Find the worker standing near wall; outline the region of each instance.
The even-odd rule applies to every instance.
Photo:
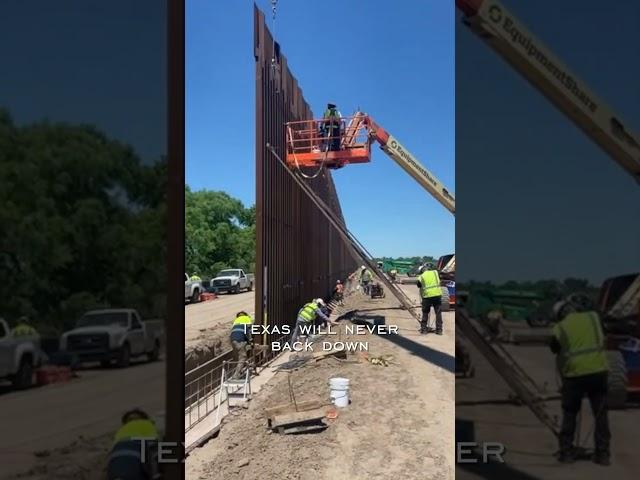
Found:
[[[574,440],[577,416],[581,409],[582,399],[585,395],[588,397],[595,420],[594,437],[595,449],[593,461],[601,465],[610,465],[610,434],[606,401],[608,388],[608,367],[603,330],[597,313],[588,309],[582,309],[571,297],[554,304],[554,313],[558,322],[554,326],[550,349],[557,355],[558,365],[562,378],[562,403],[563,419],[559,438],[560,448],[558,460],[563,463],[571,463],[575,462]]]
[[[443,335],[443,326],[441,310],[441,304],[442,290],[440,284],[440,279],[438,273],[434,268],[433,264],[429,263],[420,268],[420,274],[418,278],[418,285],[422,301],[422,316],[420,333],[424,334],[428,333],[428,319],[431,308],[435,309],[436,325],[435,333],[439,335]]]
[[[242,311],[237,313],[231,329],[230,339],[233,351],[234,362],[236,362],[236,366],[230,378],[239,378],[243,372],[247,364],[248,352],[250,348],[252,339],[251,328],[253,320],[246,312]]]
[[[370,291],[369,289],[371,281],[373,276],[370,270],[365,267],[367,266],[363,265],[361,267],[360,279],[360,283],[362,287],[364,294],[368,295]]]
[[[114,444],[110,453],[107,466],[107,479],[112,480],[148,480],[161,478],[157,455],[157,443],[159,436],[155,424],[143,410],[135,409],[124,413],[121,422],[121,426],[115,435]]]

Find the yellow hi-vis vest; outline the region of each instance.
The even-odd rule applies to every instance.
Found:
[[[114,439],[114,444],[124,440],[144,439],[149,440],[158,440],[158,433],[155,425],[151,420],[143,419],[137,419],[126,423],[116,432]]]
[[[27,324],[22,323],[17,325],[12,330],[13,336],[18,337],[27,337],[36,336],[37,332],[34,328]]]
[[[597,312],[580,312],[578,313],[571,313],[553,327],[553,334],[561,345],[561,351],[559,355],[561,374],[565,377],[574,377],[607,371],[608,367],[603,332]]]
[[[442,296],[442,289],[441,289],[439,276],[437,271],[433,270],[427,270],[421,274],[419,278],[422,286],[421,290],[421,294],[422,298],[427,298],[438,297]]]
[[[316,311],[318,306],[315,302],[310,302],[303,306],[298,313],[298,316],[304,319],[307,323],[315,320],[316,316]]]

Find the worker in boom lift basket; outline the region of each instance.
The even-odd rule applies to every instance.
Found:
[[[252,337],[251,330],[251,326],[253,322],[252,318],[244,311],[237,312],[237,314],[232,326],[230,337],[233,351],[233,359],[236,364],[236,366],[232,373],[231,378],[239,378],[242,374],[247,365],[248,353],[251,347]]]
[[[148,480],[161,478],[158,459],[158,444],[159,436],[155,424],[143,410],[135,409],[125,413],[122,418],[121,426],[115,435],[114,444],[109,455],[107,467],[107,479],[112,480]]]
[[[298,341],[301,336],[308,336],[309,331],[306,333],[301,330],[304,327],[312,328],[316,324],[316,320],[318,319],[325,323],[329,321],[329,317],[324,313],[322,309],[325,305],[323,298],[318,298],[304,305],[298,312],[296,324],[292,337],[292,344]]]
[[[336,151],[340,150],[341,136],[341,114],[337,109],[336,105],[332,103],[328,103],[327,108],[324,113],[322,127],[325,140],[325,150]]]
[[[435,334],[442,335],[443,331],[443,326],[441,310],[441,305],[442,289],[440,285],[440,279],[437,270],[434,269],[434,265],[429,263],[419,269],[420,274],[418,278],[418,285],[422,301],[422,313],[420,333],[424,334],[428,333],[428,320],[430,311],[433,306],[436,320]]]
[[[606,466],[610,464],[610,434],[606,401],[608,388],[608,367],[603,330],[598,314],[590,309],[579,297],[574,295],[556,303],[553,308],[554,314],[558,323],[554,324],[550,348],[557,356],[557,365],[562,377],[562,405],[563,417],[559,440],[558,460],[563,463],[573,463],[576,459],[576,453],[573,444],[576,428],[577,416],[581,409],[582,398],[586,395],[589,399],[595,422],[594,435],[595,451],[592,458],[595,463]]]

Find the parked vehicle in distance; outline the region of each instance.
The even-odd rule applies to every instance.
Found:
[[[219,272],[211,282],[218,293],[223,292],[239,293],[242,290],[250,291],[253,289],[254,279],[254,274],[247,274],[241,269],[226,269]]]
[[[0,380],[8,379],[13,384],[14,388],[23,389],[32,386],[34,370],[42,364],[44,360],[44,355],[40,347],[40,338],[38,335],[31,337],[14,337],[9,326],[5,320],[0,317]]]
[[[188,301],[191,303],[195,303],[199,302],[200,298],[200,294],[204,291],[200,280],[191,280],[189,276],[185,272],[185,302]]]
[[[132,358],[146,355],[149,361],[154,361],[159,358],[161,346],[164,339],[164,326],[162,320],[142,320],[136,309],[106,309],[89,311],[78,320],[74,329],[63,333],[60,340],[60,350],[76,357],[79,363],[95,361],[99,361],[102,366],[109,366],[115,360],[118,367],[127,367]]]

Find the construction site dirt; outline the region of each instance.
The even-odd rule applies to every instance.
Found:
[[[457,441],[496,442],[505,446],[504,464],[494,462],[490,465],[457,463],[456,478],[462,480],[483,478],[580,480],[602,478],[604,474],[609,478],[634,478],[640,466],[635,442],[640,411],[631,405],[626,409],[608,411],[611,434],[612,465],[604,468],[587,459],[570,464],[559,464],[554,456],[558,446],[556,438],[533,414],[525,405],[514,400],[512,391],[475,347],[471,346],[470,350],[476,374],[471,378],[457,379],[455,391],[456,433]],[[559,390],[560,380],[556,373],[555,358],[548,346],[537,344],[506,345],[507,351],[547,394],[546,409],[559,422],[561,418],[561,408]],[[578,429],[578,445],[591,450],[593,446],[593,414],[585,398]]]
[[[185,371],[188,372],[223,352],[230,349],[229,332],[232,322],[238,312],[243,310],[253,316],[255,303],[255,292],[243,292],[245,293],[221,295],[215,300],[185,306]]]
[[[345,334],[346,319],[336,329],[342,332],[336,336],[327,336],[327,340],[368,342],[368,353],[350,353],[345,360],[329,356],[317,362],[310,362],[290,372],[279,371],[243,410],[224,419],[219,435],[200,448],[194,450],[187,459],[187,478],[234,479],[248,479],[252,478],[323,479],[345,478],[354,479],[394,478],[397,474],[406,479],[453,479],[454,459],[454,319],[452,313],[444,313],[445,332],[443,336],[419,335],[417,322],[408,312],[400,309],[395,299],[387,297],[373,300],[357,292],[345,299],[344,310],[358,310],[356,315],[383,316],[386,324],[399,326],[399,335]],[[275,433],[268,429],[265,409],[290,402],[289,379],[298,404],[311,399],[330,405],[329,378],[344,377],[350,380],[350,406],[339,409],[337,418],[324,420],[329,426],[323,432],[291,435]],[[388,367],[367,361],[367,356],[390,358]],[[416,286],[408,285],[402,288],[417,303],[418,292]]]

